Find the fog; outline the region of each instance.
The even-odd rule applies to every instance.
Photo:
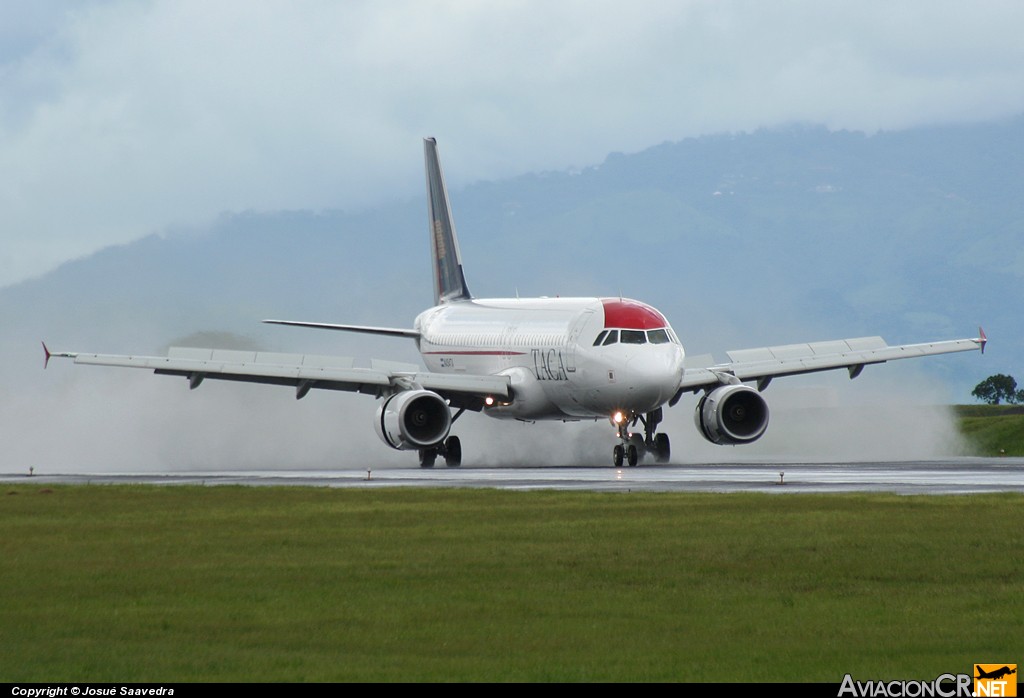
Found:
[[[896,375],[897,380],[859,378],[865,385],[853,387],[844,370],[823,376],[792,378],[798,385],[789,388],[781,378],[763,394],[772,412],[767,433],[756,443],[725,447],[709,443],[698,432],[692,418],[699,396],[686,394],[675,407],[665,409],[661,430],[669,435],[672,443],[671,464],[691,464],[784,459],[802,462],[838,462],[923,460],[963,455],[967,452],[951,407],[934,402],[943,394],[928,385],[927,380],[912,369],[884,366],[874,368],[880,374]],[[462,438],[464,463],[487,465],[610,465],[616,431],[608,421],[565,423],[507,423],[473,414],[453,430]]]
[[[206,381],[194,391],[182,377],[152,375],[149,371],[76,365],[54,358],[45,373],[37,366],[33,388],[5,392],[0,405],[5,445],[1,472],[74,473],[191,472],[233,470],[323,470],[416,467],[416,454],[391,450],[377,438],[372,424],[378,403],[372,396],[315,390],[297,401],[291,388]],[[914,367],[895,363],[868,367],[860,378],[851,382],[843,371],[775,381],[764,394],[772,411],[768,431],[756,444],[718,447],[703,440],[692,422],[697,396],[686,395],[675,408],[666,408],[663,429],[672,438],[672,463],[685,464],[755,461],[759,459],[829,462],[920,460],[960,455],[965,452],[951,409],[936,403],[943,397]],[[452,432],[462,438],[464,466],[609,466],[616,433],[607,421],[525,423],[493,419],[468,411],[456,422]]]

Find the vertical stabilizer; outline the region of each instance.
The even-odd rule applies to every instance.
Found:
[[[424,144],[432,259],[434,268],[434,288],[435,304],[456,300],[468,299],[472,297],[465,282],[459,249],[446,188],[438,156],[436,140],[432,138],[425,138]]]

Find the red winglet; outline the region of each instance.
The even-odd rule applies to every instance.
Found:
[[[41,342],[44,350],[45,355],[44,364],[44,371],[47,367],[50,359],[52,355],[46,346],[45,342]]]
[[[987,343],[987,337],[982,327],[979,325],[979,341],[982,355],[984,353],[985,347]]]

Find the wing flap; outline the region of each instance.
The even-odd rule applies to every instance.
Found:
[[[311,355],[187,348],[171,348],[166,357],[77,353],[52,354],[71,358],[78,364],[148,369],[162,375],[178,375],[188,377],[192,387],[196,387],[205,379],[225,380],[295,386],[300,398],[313,388],[377,394],[381,395],[409,384],[415,384],[438,393],[456,405],[479,409],[484,397],[493,396],[508,399],[511,395],[509,378],[505,376],[475,375],[455,375],[421,372],[416,365],[375,359],[369,368],[355,367],[352,357]]]
[[[780,346],[731,351],[726,353],[733,363],[751,363],[784,360],[795,360],[848,353],[859,351],[869,351],[887,348],[886,342],[879,336],[809,343],[785,345]]]
[[[686,368],[680,386],[681,390],[696,390],[730,382],[760,381],[780,376],[795,375],[844,368],[851,369],[851,377],[858,375],[862,366],[901,359],[983,349],[986,339],[983,335],[977,339],[965,339],[906,345],[889,346],[881,337],[866,337],[811,343],[749,349],[727,352],[731,362],[701,367]]]
[[[373,385],[386,386],[390,384],[389,372],[351,366],[352,360],[345,357],[309,357],[305,355],[262,355],[258,353],[227,350],[191,350],[169,352],[167,357],[109,355],[79,353],[74,357],[75,363],[81,364],[150,369],[163,374],[180,375],[200,374],[205,377],[243,380],[247,377],[282,379],[276,382],[322,381],[357,386]],[[270,382],[256,380],[252,382]]]
[[[229,364],[246,363],[256,363],[265,365],[298,366],[313,368],[350,368],[355,364],[352,357],[322,355],[312,355],[266,352],[261,352],[183,347],[170,347],[166,360],[187,360]],[[147,357],[158,359],[162,357]]]

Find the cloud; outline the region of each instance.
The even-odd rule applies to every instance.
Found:
[[[4,4],[4,51],[0,53],[0,203],[4,218],[0,286],[42,272],[64,260],[174,226],[201,224],[223,211],[360,207],[421,194],[420,137],[439,137],[451,186],[526,172],[595,164],[612,151],[636,151],[657,143],[710,132],[749,130],[795,120],[870,131],[945,121],[988,119],[1024,111],[1024,47],[1015,34],[1024,23],[1024,6],[1017,2],[937,3],[666,1],[627,7],[618,2],[347,2],[261,3],[155,0],[145,3],[120,2]]]

